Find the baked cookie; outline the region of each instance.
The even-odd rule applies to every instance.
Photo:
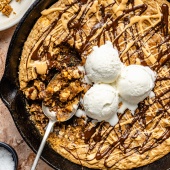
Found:
[[[25,94],[28,101],[28,109],[30,113],[30,118],[43,135],[44,128],[47,124],[47,119],[42,112],[40,103],[43,101],[42,93],[46,91],[47,84],[56,73],[59,74],[68,67],[77,69],[79,65],[83,66],[88,55],[92,50],[92,46],[101,46],[107,41],[111,41],[114,47],[118,50],[121,61],[126,65],[136,64],[141,65],[148,66],[157,73],[157,77],[154,89],[155,97],[146,99],[139,103],[134,115],[127,109],[122,115],[118,113],[119,121],[114,127],[105,122],[95,122],[88,118],[83,117],[79,118],[75,117],[70,121],[56,125],[48,140],[53,149],[62,156],[73,162],[90,168],[99,169],[130,169],[148,164],[162,157],[170,152],[170,30],[170,18],[169,14],[170,10],[170,4],[164,0],[92,0],[59,0],[51,8],[42,11],[42,15],[36,23],[24,45],[19,68],[19,74],[20,88]],[[81,83],[79,93],[84,94],[89,87],[86,83]],[[68,96],[67,100],[61,101],[66,105],[70,101]],[[81,75],[75,82],[81,82]],[[64,89],[60,88],[58,95]],[[77,97],[75,95],[71,100]]]

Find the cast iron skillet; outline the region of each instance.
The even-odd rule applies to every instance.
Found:
[[[26,100],[23,95],[19,89],[18,75],[18,71],[19,59],[21,55],[23,45],[27,38],[29,33],[36,21],[41,15],[40,13],[43,9],[47,8],[58,0],[37,0],[30,8],[20,22],[17,27],[11,41],[7,55],[6,65],[5,68],[5,72],[2,79],[0,83],[0,95],[3,101],[9,110],[18,129],[20,133],[26,142],[31,148],[35,152],[37,151],[39,146],[42,139],[41,135],[39,133],[36,129],[32,122],[28,118],[29,114],[26,110]],[[59,155],[52,149],[51,149],[49,145],[46,145],[42,154],[41,158],[53,168],[59,170],[78,170],[82,169],[84,170],[88,170],[88,168],[83,168],[80,166],[70,162]],[[149,165],[135,169],[138,170],[167,170],[170,166],[170,153],[161,159]]]

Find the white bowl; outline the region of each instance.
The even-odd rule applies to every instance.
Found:
[[[13,26],[18,23],[28,9],[35,0],[21,0],[21,2],[16,2],[16,0],[13,0],[10,4],[13,9],[13,10],[10,16],[9,17],[5,16],[0,12],[0,31],[7,29]]]

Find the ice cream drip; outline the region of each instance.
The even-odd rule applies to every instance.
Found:
[[[85,93],[83,100],[83,104],[85,111],[86,115],[91,118],[100,121],[105,121],[110,123],[113,127],[118,121],[117,113],[124,113],[125,109],[129,109],[133,115],[137,108],[139,103],[148,97],[154,97],[152,90],[154,88],[155,84],[156,77],[156,73],[147,66],[137,65],[133,65],[125,66],[120,60],[118,52],[113,46],[111,42],[107,41],[105,44],[99,47],[95,46],[94,45],[93,50],[87,57],[85,65],[85,70],[86,76],[90,81],[94,83],[90,89]]]

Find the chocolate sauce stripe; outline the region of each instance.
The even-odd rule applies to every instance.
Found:
[[[163,81],[170,80],[170,76],[168,77],[157,77],[156,82],[159,81]]]
[[[104,165],[106,166],[104,167],[111,168],[117,164],[124,159],[125,159],[130,156],[134,154],[134,152],[131,153],[128,153],[127,155],[123,157],[119,160],[118,160],[114,163],[112,165],[108,165],[107,160],[106,158]]]
[[[131,9],[129,9],[125,10],[124,13],[117,18],[115,20],[111,25],[112,27],[113,25],[116,26],[118,25],[118,21],[126,15],[124,14],[127,14],[134,11],[138,9],[143,9],[141,8],[145,5],[141,4],[143,5],[139,5],[134,8],[133,6]],[[121,36],[124,32],[120,33],[117,37],[116,35],[115,38],[114,42],[117,42],[117,41]],[[118,44],[116,43],[117,48],[119,49]],[[129,28],[128,26],[124,31]]]
[[[122,50],[123,53],[124,51],[125,50],[127,45],[127,40],[126,42],[127,38],[127,33],[128,35],[127,30],[125,30],[124,35],[124,40],[125,44],[124,50]],[[127,53],[127,60],[125,60],[125,64],[128,60],[128,64],[130,65],[130,56],[129,58],[130,55],[128,50]],[[128,24],[129,24],[129,18],[127,22],[124,20],[124,29],[127,25]],[[132,33],[132,39],[134,40],[133,30]],[[121,53],[120,54],[121,56]]]
[[[165,25],[165,29],[163,31],[165,36],[166,36],[169,34],[168,25],[169,20],[168,22],[169,10],[168,5],[164,4],[161,6],[161,7],[163,15],[162,18],[163,24]]]
[[[159,69],[163,66],[170,61],[170,54],[169,52],[166,58],[165,58],[163,62],[159,64],[158,69]],[[170,51],[169,49],[168,52]]]
[[[164,91],[158,95],[157,94],[156,98],[160,98],[164,95],[170,92],[170,88]]]
[[[83,21],[86,15],[92,6],[93,4],[93,2],[90,2],[90,4],[86,5],[85,10],[84,10],[82,15],[81,16],[79,20],[79,24],[82,23],[83,23]],[[81,7],[79,6],[80,11],[81,9]]]
[[[126,10],[128,11],[124,11],[125,14],[129,12],[133,11],[137,9],[140,9],[142,7],[146,8],[146,5],[138,5],[140,6],[136,6],[134,9],[134,7],[131,9]],[[90,37],[91,35],[94,31],[95,33],[94,28],[92,28],[92,33],[90,33]],[[121,19],[124,15],[124,14],[120,17]],[[84,17],[82,15],[80,20]],[[85,15],[87,13],[84,12],[83,14]],[[164,9],[165,7],[167,5],[164,5]],[[69,22],[73,20],[71,18],[71,20]],[[68,27],[69,29],[69,25],[68,23]],[[146,10],[145,8],[144,12]],[[92,2],[91,4],[93,4]],[[65,9],[64,11],[66,11]],[[70,7],[71,7],[71,6],[70,5]],[[68,8],[69,10],[69,7]],[[62,13],[61,12],[61,14],[62,14]],[[60,18],[60,17],[59,16],[59,18]],[[164,20],[164,22],[165,22],[165,21]],[[100,36],[101,36],[101,35],[100,34]],[[87,37],[87,39],[88,39],[88,38]]]
[[[63,12],[60,13],[56,20],[55,19],[51,25],[49,25],[49,26],[43,33],[39,38],[39,40],[42,38],[45,33],[47,34],[44,39],[46,39],[46,38],[49,34],[54,28],[55,27],[62,16],[68,9],[72,7],[72,5],[76,4],[74,3],[72,3],[72,4],[64,9]],[[38,55],[38,51],[39,50],[41,46],[39,46],[34,50],[37,51],[37,53],[33,54],[35,55]],[[34,47],[31,49],[32,51],[35,46],[32,46]],[[32,59],[32,56],[31,57]]]
[[[143,12],[147,9],[145,9],[146,7],[145,3],[144,5],[139,5],[135,7],[132,7],[132,8],[125,11],[124,12],[121,16],[119,16],[120,19],[126,14],[129,12],[134,11],[138,9],[142,9],[143,6],[143,9],[144,7]],[[97,29],[93,29],[95,28],[95,25],[92,29],[90,34],[88,38],[87,36],[86,38],[86,42],[83,44],[88,44],[87,41],[89,41],[89,37],[91,37],[97,30],[98,28],[97,26]],[[87,12],[85,7],[85,11],[84,9],[83,14],[80,18],[80,21],[83,19]],[[61,12],[59,19],[63,13],[73,5],[69,5],[71,6],[69,7],[62,13]],[[69,23],[70,22],[76,18],[76,15],[68,22]],[[102,32],[99,36],[98,38],[101,38],[101,35],[104,33]],[[69,28],[69,24],[68,23],[68,28]],[[55,22],[57,21],[54,22],[56,23],[59,21]],[[75,39],[75,36],[73,36],[74,38]],[[113,23],[110,24],[113,25]],[[108,24],[107,27],[109,27]],[[91,5],[93,4],[92,2]],[[165,4],[164,6],[166,6]],[[81,35],[80,37],[82,37]],[[75,40],[73,41],[75,42]],[[100,42],[99,40],[98,42]]]
[[[149,138],[148,138],[143,145],[143,148],[138,149],[138,152],[141,154],[145,152],[158,146],[157,143],[155,146],[155,143],[156,143],[159,142],[160,143],[164,141],[162,140],[159,138],[160,139],[155,139],[155,142],[154,144],[153,142],[150,146],[145,147],[144,144],[146,144]],[[166,135],[167,133],[169,136],[169,132],[167,130],[165,133],[164,132],[162,136]],[[108,154],[107,158],[105,160],[105,166],[109,167],[111,166],[107,166],[107,165],[106,161],[108,157],[110,155]],[[109,149],[109,154],[110,152],[114,151],[115,147],[110,150]],[[145,135],[148,137],[150,137],[150,135]],[[99,159],[101,155],[98,155],[98,157]],[[108,153],[107,150],[104,152],[107,152]],[[129,154],[130,153],[126,154],[129,155]],[[125,159],[125,158],[126,157],[122,158]],[[136,146],[135,149],[137,148]],[[69,149],[68,150],[70,153]],[[121,161],[120,159],[119,161]],[[165,140],[165,137],[164,138]]]
[[[153,35],[157,32],[156,31],[151,34],[151,30],[152,31],[156,29],[153,27],[152,27],[142,36],[140,36],[138,32],[138,39],[137,40],[133,39],[134,42],[134,46],[135,45],[137,50],[132,53],[129,57],[130,58],[131,57],[136,53],[140,54],[138,56],[141,61],[145,61],[144,56],[144,54],[142,48],[139,48],[145,46],[144,45],[144,44],[141,40],[147,36],[149,34]],[[160,23],[159,23],[154,27],[159,26],[160,28]],[[138,31],[135,23],[136,31],[137,33]],[[147,63],[145,62],[146,63],[142,63],[147,66]],[[140,42],[140,47],[139,47],[138,42]],[[131,28],[132,33],[133,31],[133,29]],[[158,28],[157,30],[159,30]],[[133,38],[133,36],[131,37]],[[134,36],[134,33],[133,34]],[[139,52],[141,53],[138,53]]]
[[[108,154],[109,156],[108,152],[109,153],[116,148],[114,147],[113,149],[109,148],[104,151],[103,154],[99,154],[101,153],[99,152],[96,159],[98,159]],[[152,135],[150,134],[148,138],[143,145],[144,146],[147,142],[148,141],[150,136]],[[155,124],[155,128],[158,124],[158,122]],[[127,136],[127,135],[126,133],[125,140]],[[148,146],[146,150],[145,148],[145,152],[148,148]],[[115,144],[119,144],[117,143],[119,142],[115,143]],[[162,119],[157,120],[159,121],[160,120]],[[147,134],[147,136],[148,136],[148,135]],[[99,150],[100,150],[100,149],[99,148]]]
[[[81,159],[78,154],[76,150],[76,157],[73,153],[72,150],[74,150],[75,152],[76,148],[72,149],[68,148],[69,147],[65,147],[61,145],[59,146],[64,149],[68,152],[68,153],[74,157],[74,159],[76,159],[77,161],[77,158],[81,165],[83,164],[80,162],[84,160],[85,159]]]
[[[161,114],[163,115],[155,115],[157,116],[146,124],[146,128],[152,123],[154,122],[154,125],[153,125],[151,129],[155,129],[158,125],[161,120],[161,118],[162,118],[164,113]],[[153,121],[155,121],[157,117],[159,118],[156,122]]]
[[[170,52],[170,48],[168,46],[167,49],[163,51],[162,50],[160,54],[162,55],[161,56],[158,61],[159,63],[160,59],[162,59],[163,56],[167,55],[167,58],[163,60],[170,60],[169,54]]]
[[[112,127],[110,128],[109,128],[106,130],[105,131],[102,136],[103,138],[102,137],[101,141],[97,141],[100,142],[100,144],[99,148],[102,148],[103,145],[107,139],[109,135],[113,130],[115,128]],[[91,151],[95,148],[94,147],[89,150]],[[97,133],[96,135],[98,135]],[[97,142],[95,143],[97,144]]]

